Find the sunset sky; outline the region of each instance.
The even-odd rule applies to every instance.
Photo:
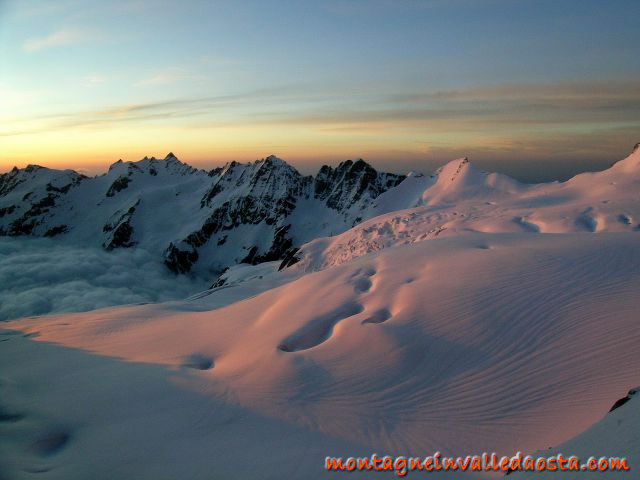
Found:
[[[0,172],[30,163],[99,173],[117,159],[136,160],[146,155],[163,156],[170,151],[194,166],[210,167],[232,160],[248,161],[274,153],[308,174],[322,164],[361,156],[380,168],[401,172],[413,169],[428,171],[453,158],[467,155],[481,167],[505,172],[527,180],[561,178],[575,171],[604,167],[627,154],[640,138],[640,0],[231,0],[186,1],[0,0]]]

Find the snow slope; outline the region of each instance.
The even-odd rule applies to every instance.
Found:
[[[34,471],[49,479],[99,478],[242,478],[325,478],[324,456],[368,456],[372,453],[423,456],[439,451],[447,455],[531,452],[567,441],[599,420],[615,400],[640,382],[639,329],[640,245],[637,232],[531,235],[519,232],[506,234],[477,233],[389,248],[309,275],[290,269],[215,290],[187,301],[99,310],[90,313],[26,319],[8,323],[0,338],[0,466],[6,479],[31,478]],[[279,275],[287,281],[273,289],[269,275]]]
[[[465,158],[450,162],[430,177],[408,178],[397,187],[382,194],[375,201],[373,207],[379,212],[390,212],[372,218],[341,234],[330,238],[319,238],[305,245],[296,253],[299,263],[295,268],[312,271],[343,263],[368,253],[393,246],[422,241],[443,236],[447,237],[476,232],[566,233],[571,232],[640,232],[640,148],[636,147],[630,156],[602,172],[580,174],[566,182],[530,185],[521,184],[501,174],[488,174],[477,169]],[[404,200],[414,199],[415,203],[403,202],[413,208],[398,210],[393,208],[402,204],[397,195],[404,191]],[[421,195],[416,199],[416,191],[423,187]]]
[[[595,472],[573,471],[563,472],[561,478],[568,480],[586,478],[594,478],[607,480],[614,478],[630,478],[638,476],[636,471],[640,462],[640,398],[636,387],[612,406],[612,410],[593,426],[573,439],[557,447],[531,455],[535,457],[541,456],[546,458],[560,454],[564,456],[574,455],[584,461],[593,456],[597,461],[602,457],[625,458],[630,471],[601,471]],[[534,478],[557,476],[557,472],[521,472],[512,474],[515,480]]]

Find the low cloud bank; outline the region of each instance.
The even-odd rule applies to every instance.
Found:
[[[97,248],[85,248],[62,245],[49,239],[30,239],[0,238],[0,321],[50,313],[87,311],[109,306],[147,302],[155,302],[183,298],[207,288],[208,283],[203,279],[195,279],[171,274],[156,257],[141,249],[107,252]]]

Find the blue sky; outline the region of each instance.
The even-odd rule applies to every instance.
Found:
[[[116,159],[134,160],[146,154],[161,155],[170,150],[193,165],[212,166],[228,160],[251,160],[274,152],[306,172],[321,163],[361,156],[380,167],[395,170],[430,169],[456,156],[468,155],[479,165],[528,178],[545,169],[547,176],[562,176],[577,170],[602,167],[625,154],[640,138],[640,58],[639,1],[626,0],[492,0],[162,1],[140,0],[107,2],[63,0],[36,1],[0,0],[0,143],[0,170],[31,163],[99,171]]]

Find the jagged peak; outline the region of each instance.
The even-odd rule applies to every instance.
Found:
[[[370,169],[375,170],[372,166],[361,158],[357,158],[355,162],[352,163],[351,168],[352,171],[358,171]]]
[[[39,170],[43,169],[47,170],[47,168],[36,164],[29,164],[25,167],[24,171],[30,173],[30,172]]]
[[[255,171],[258,172],[275,169],[281,169],[289,171],[297,175],[300,175],[296,168],[291,165],[282,159],[274,155],[270,155],[262,159],[258,160],[252,164],[256,167]]]
[[[110,171],[116,168],[119,168],[126,163],[130,163],[131,162],[126,162],[121,159],[118,159],[118,160],[110,165],[108,169],[108,172],[112,172]]]
[[[264,158],[255,162],[255,164],[259,164],[259,168],[265,165],[276,167],[284,167],[292,169],[296,169],[294,167],[282,159],[272,154]]]
[[[339,172],[354,171],[356,172],[370,169],[375,171],[375,168],[368,163],[362,158],[357,158],[355,161],[351,159],[346,160],[339,163],[337,167],[333,167],[329,165],[322,165],[319,170],[318,174],[326,174],[332,172]]]
[[[170,151],[163,159],[159,159],[154,156],[145,156],[139,160],[135,161],[124,161],[121,159],[110,165],[108,170],[109,172],[116,168],[122,168],[125,164],[129,170],[134,169],[138,169],[154,165],[156,166],[160,163],[164,163],[165,165],[176,164],[188,166],[182,162]]]
[[[8,172],[6,173],[11,173],[15,175],[20,173],[21,172],[30,173],[41,170],[50,170],[46,167],[40,166],[41,165],[32,164],[28,164],[26,167],[22,168],[15,166]]]

